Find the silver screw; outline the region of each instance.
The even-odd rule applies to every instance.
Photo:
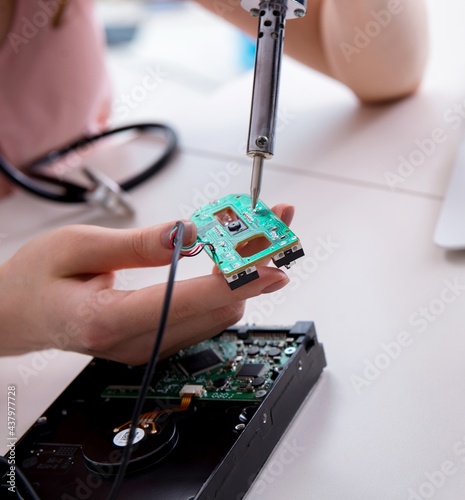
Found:
[[[294,14],[297,18],[301,18],[305,16],[305,10],[301,9],[296,9],[295,11],[294,9]]]
[[[259,9],[255,8],[251,8],[253,9],[250,9],[250,13],[252,17],[259,17]]]
[[[255,142],[257,146],[263,148],[267,146],[268,144],[268,138],[265,136],[258,136]]]

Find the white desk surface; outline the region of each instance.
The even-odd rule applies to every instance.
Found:
[[[465,253],[448,253],[434,246],[432,238],[451,164],[464,127],[454,131],[443,117],[448,108],[465,99],[465,58],[463,54],[465,5],[458,0],[448,0],[446,9],[430,0],[432,35],[432,58],[422,90],[413,98],[386,108],[364,108],[340,85],[286,59],[283,69],[280,105],[284,118],[277,137],[277,157],[266,165],[261,198],[270,205],[286,200],[298,207],[293,228],[302,240],[306,255],[291,272],[292,281],[278,301],[269,295],[249,302],[244,320],[268,324],[291,324],[298,320],[314,320],[327,354],[328,367],[310,398],[306,401],[246,498],[250,499],[375,500],[411,499],[460,500],[465,499]],[[226,82],[214,82],[208,91],[193,90],[168,77],[127,120],[169,120],[181,133],[181,154],[168,168],[134,193],[138,213],[133,221],[118,220],[94,211],[51,205],[20,193],[0,204],[0,257],[5,260],[25,241],[49,229],[76,222],[125,227],[152,224],[179,217],[187,205],[193,207],[200,192],[208,197],[212,190],[212,173],[224,172],[229,161],[236,162],[241,171],[213,196],[248,191],[251,163],[242,153],[247,131],[251,81],[250,71]],[[5,392],[8,384],[18,385],[18,432],[23,433],[90,359],[84,356],[61,352],[48,361],[38,353],[0,360],[0,379]],[[396,190],[388,187],[384,172],[396,172],[399,154],[407,156],[436,128],[442,128],[448,137]],[[124,69],[125,54],[117,51],[109,55],[117,92],[139,82],[148,56],[144,53],[134,74]],[[166,270],[128,270],[127,287],[140,287],[165,278]],[[208,272],[212,266],[206,257],[181,262],[179,279]],[[334,241],[333,253],[315,266],[311,258],[321,239]],[[369,362],[386,363],[356,391],[354,376],[362,377]],[[388,358],[384,348],[402,335],[410,342]],[[431,307],[430,321],[418,322],[421,307]],[[37,372],[24,381],[17,367],[30,367]],[[0,427],[0,451],[6,451],[6,424]],[[443,289],[456,281],[463,288],[443,295]],[[5,422],[6,400],[1,396],[0,421]],[[294,447],[294,460],[281,454],[286,446]]]

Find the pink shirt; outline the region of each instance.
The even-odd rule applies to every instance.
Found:
[[[61,23],[58,27],[53,27],[52,22],[59,4],[57,0],[18,0],[9,33],[0,46],[0,153],[16,166],[20,166],[38,156],[104,126],[110,110],[109,87],[104,64],[104,46],[102,33],[93,16],[93,0],[68,0]]]

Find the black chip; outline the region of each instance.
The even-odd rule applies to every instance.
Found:
[[[212,349],[207,349],[181,359],[178,363],[179,367],[188,375],[194,376],[219,366],[223,363],[223,359]]]
[[[243,365],[237,374],[237,377],[244,378],[251,378],[258,377],[265,365],[260,363],[249,363],[244,365]]]
[[[217,379],[213,382],[213,385],[217,388],[223,387],[226,382],[226,378],[222,377]]]

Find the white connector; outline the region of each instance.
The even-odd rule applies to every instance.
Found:
[[[202,397],[206,392],[206,391],[202,385],[184,385],[180,392],[179,391],[179,396],[182,397],[188,394],[192,394],[197,397]]]

